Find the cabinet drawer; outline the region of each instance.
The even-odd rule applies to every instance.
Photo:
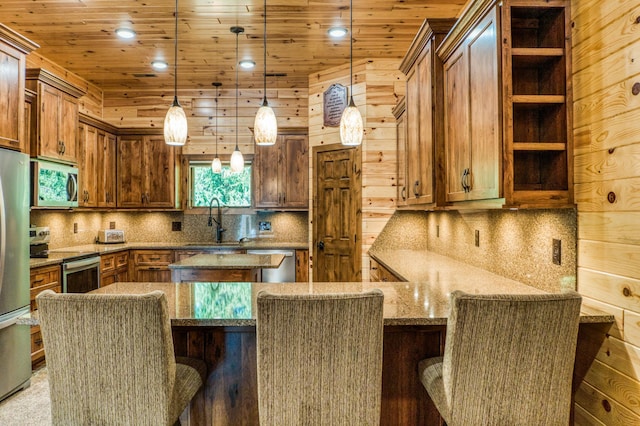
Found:
[[[32,269],[30,272],[30,284],[31,288],[41,287],[52,283],[60,281],[60,266],[58,265],[45,267]]]
[[[33,311],[37,308],[35,299],[38,294],[45,290],[50,289],[57,293],[61,293],[61,285],[58,281],[37,287],[31,288],[30,293],[30,302],[31,306],[30,307],[31,311]]]
[[[115,259],[115,266],[117,269],[128,266],[129,258],[129,253],[127,252],[123,252],[121,253],[117,253],[114,255]]]
[[[101,258],[100,271],[103,272],[107,272],[111,271],[115,269],[115,256],[113,255],[102,255]]]
[[[134,261],[136,265],[167,265],[173,262],[173,252],[170,250],[165,250],[153,251],[136,251],[134,255]]]
[[[44,350],[44,345],[43,343],[41,331],[39,326],[33,326],[31,330],[31,346],[32,358],[33,354]]]

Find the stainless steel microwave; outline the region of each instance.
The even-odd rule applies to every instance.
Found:
[[[78,168],[73,166],[46,161],[32,159],[31,164],[32,190],[32,206],[41,207],[78,207]]]

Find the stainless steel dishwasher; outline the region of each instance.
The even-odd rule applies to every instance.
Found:
[[[279,268],[276,269],[272,268],[262,268],[262,282],[272,283],[285,282],[295,282],[295,250],[279,250],[247,250],[247,254],[258,254],[262,255],[269,254],[281,254],[285,256],[283,261]]]

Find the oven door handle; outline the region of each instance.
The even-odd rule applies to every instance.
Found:
[[[87,259],[69,262],[67,263],[63,263],[64,271],[67,273],[71,273],[80,270],[86,269],[92,266],[99,266],[100,262],[100,257],[94,257]]]

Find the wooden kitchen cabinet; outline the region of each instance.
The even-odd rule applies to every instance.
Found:
[[[177,207],[177,201],[175,192],[176,184],[176,148],[165,144],[163,135],[138,135],[121,135],[117,145],[117,208],[128,208],[173,209]]]
[[[12,149],[24,152],[28,150],[28,138],[25,138],[25,83],[24,79],[26,64],[26,55],[39,46],[0,23],[0,99],[2,99],[2,114],[0,114],[0,147]]]
[[[309,282],[309,250],[295,250],[295,282]]]
[[[43,69],[27,69],[26,76],[27,87],[37,93],[36,107],[37,111],[31,127],[31,156],[69,163],[76,164],[78,160],[76,147],[78,134],[78,98],[85,94],[85,91]]]
[[[309,184],[308,169],[309,159],[307,129],[282,129],[274,146],[256,146],[253,167],[254,189],[254,207],[259,208],[272,208],[298,210],[308,210]]]
[[[569,1],[523,0],[481,0],[469,4],[438,50],[444,62],[446,181],[446,201],[498,200],[500,207],[547,208],[573,206],[572,113],[570,53],[571,45]]]
[[[405,281],[398,277],[381,264],[374,259],[370,259],[370,269],[369,274],[371,282],[400,282]]]
[[[397,159],[396,180],[397,184],[396,205],[400,207],[407,205],[407,153],[407,131],[406,108],[406,98],[402,97],[398,104],[394,107],[393,112],[396,122],[396,149]]]
[[[33,268],[30,271],[30,309],[33,313],[37,308],[35,299],[38,294],[43,291],[49,289],[59,293],[62,291],[60,275],[60,265],[56,265]],[[32,368],[34,369],[40,366],[45,361],[45,355],[43,342],[41,332],[39,326],[31,326],[31,354]]]
[[[100,271],[101,275],[100,284],[100,288],[117,282],[125,282],[129,281],[129,250],[120,252],[107,254],[101,256],[101,260]]]
[[[498,6],[494,5],[489,7],[477,20],[469,24],[468,29],[455,47],[448,49],[444,56],[445,128],[446,180],[446,202],[495,199],[500,197],[501,153],[500,98],[498,59],[499,52],[498,39]]]
[[[453,24],[454,20],[425,20],[401,64],[399,69],[407,76],[406,95],[406,110],[401,125],[406,128],[406,148],[400,160],[400,164],[406,166],[406,177],[398,175],[404,182],[400,190],[399,199],[403,205],[432,205],[436,203],[443,204],[444,199],[437,200],[437,181],[443,172],[441,160],[443,143],[443,126],[444,102],[442,84],[443,73],[441,60],[434,52]]]
[[[171,250],[132,250],[131,253],[133,260],[130,277],[132,281],[141,282],[171,282],[171,271],[168,265],[174,262],[174,252]]]
[[[79,165],[79,207],[116,208],[116,143],[115,128],[107,124],[87,116],[80,115],[78,144]]]

